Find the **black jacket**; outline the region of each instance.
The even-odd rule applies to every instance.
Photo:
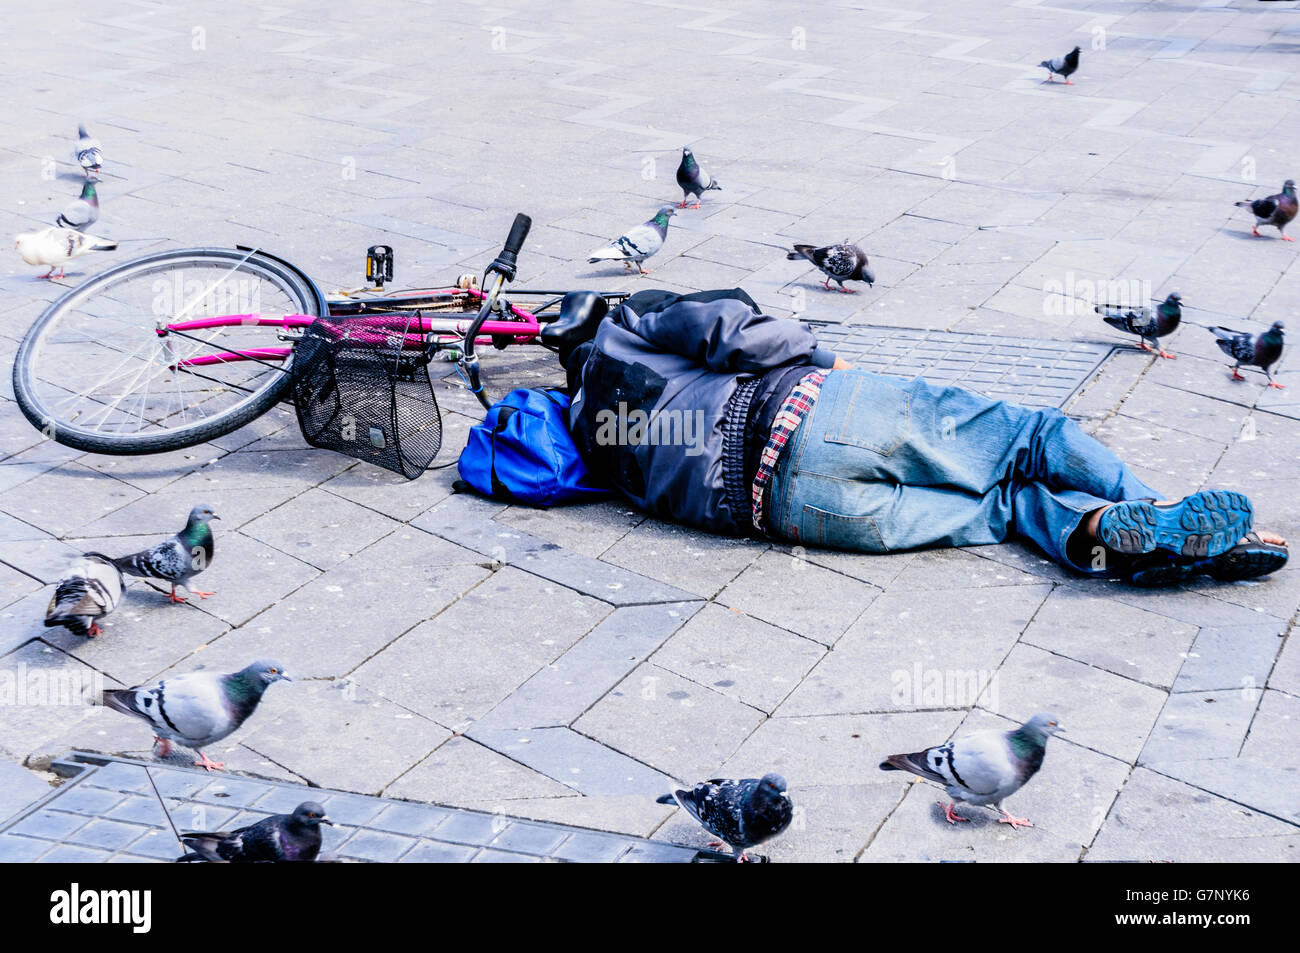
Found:
[[[804,371],[832,365],[835,355],[819,348],[812,330],[798,321],[765,316],[744,292],[737,289],[680,296],[658,290],[636,293],[601,323],[593,342],[575,354],[579,365],[569,422],[577,445],[588,465],[639,507],[655,515],[716,532],[741,535],[751,532],[749,487],[772,417]]]

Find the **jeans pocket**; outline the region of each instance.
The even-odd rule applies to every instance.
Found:
[[[912,431],[911,392],[880,377],[866,376],[855,379],[850,393],[836,401],[836,410],[840,412],[839,426],[828,428],[824,438],[826,442],[864,448],[885,457],[891,456],[908,438]]]
[[[875,553],[886,553],[890,551],[883,541],[876,519],[870,515],[846,516],[804,504],[799,523],[799,542],[833,548]]]

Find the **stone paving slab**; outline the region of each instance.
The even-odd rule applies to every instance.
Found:
[[[318,800],[336,826],[324,830],[323,855],[342,862],[689,862],[718,858],[718,853],[517,818],[501,813],[486,813],[344,794],[265,781],[216,777],[200,772],[74,753],[54,766],[71,779],[0,827],[0,860],[7,862],[151,862],[175,860],[182,852],[167,821],[183,831],[229,829],[253,822],[269,814],[289,812],[304,799]],[[162,805],[150,784],[150,773],[162,797]]]

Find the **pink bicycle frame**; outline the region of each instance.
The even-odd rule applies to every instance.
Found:
[[[448,317],[446,312],[419,317],[398,313],[385,313],[356,317],[348,324],[362,332],[355,338],[360,341],[386,342],[395,332],[405,335],[404,347],[423,348],[424,336],[438,327],[441,334],[463,337],[476,313],[466,312],[463,320]],[[211,328],[245,326],[273,326],[287,329],[306,327],[316,320],[316,316],[299,314],[265,317],[259,314],[235,314],[179,322],[157,328],[156,333],[163,338],[170,332],[196,332]],[[485,321],[474,344],[490,345],[495,337],[504,336],[519,344],[528,343],[540,332],[540,323],[533,313],[511,305],[510,310],[520,321]],[[256,347],[241,351],[218,352],[181,359],[176,366],[198,367],[248,360],[270,361],[285,360],[292,352],[292,347]],[[418,297],[467,295],[481,300],[486,295],[480,290],[454,288],[420,292]]]

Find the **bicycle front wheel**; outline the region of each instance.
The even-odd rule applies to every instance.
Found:
[[[231,249],[199,248],[161,252],[129,261],[93,277],[54,301],[29,329],[14,358],[13,383],[18,405],[31,423],[59,443],[89,452],[117,455],[160,453],[189,447],[229,433],[267,411],[285,395],[289,384],[287,347],[277,340],[278,327],[253,324],[253,319],[295,314],[319,316],[327,312],[325,300],[311,280],[291,265],[267,255]],[[158,332],[169,325],[199,321],[206,326],[182,334]],[[263,360],[205,360],[220,353],[261,356]]]

